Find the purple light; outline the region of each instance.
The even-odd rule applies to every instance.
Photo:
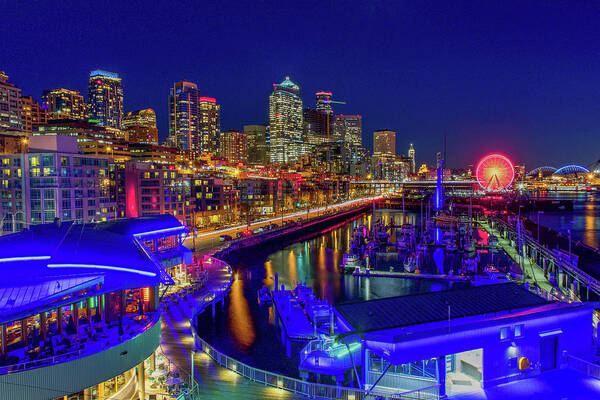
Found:
[[[159,233],[163,233],[173,231],[186,229],[185,228],[184,226],[178,226],[180,227],[175,227],[162,229],[151,231],[146,232],[138,233],[133,234],[133,236],[140,236],[154,234]]]

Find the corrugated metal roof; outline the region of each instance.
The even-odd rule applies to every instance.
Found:
[[[549,302],[524,288],[512,282],[472,287],[464,289],[442,291],[357,302],[336,305],[335,308],[354,330],[362,332],[395,328],[399,327],[423,324],[448,319],[448,310],[449,306],[451,319],[492,313],[541,305]]]

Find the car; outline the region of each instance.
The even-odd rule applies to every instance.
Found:
[[[230,241],[232,240],[232,237],[229,235],[221,235],[220,234],[219,239],[221,242]]]

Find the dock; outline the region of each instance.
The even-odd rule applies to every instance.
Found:
[[[291,341],[308,341],[317,338],[316,330],[309,318],[290,290],[275,290],[273,293],[273,306],[275,317],[276,327],[280,330],[280,334],[282,342],[286,348],[286,352],[289,358],[291,355]]]
[[[406,272],[386,271],[370,271],[368,272],[355,272],[351,275],[358,277],[375,277],[398,278],[405,278],[428,279],[438,280],[461,281],[468,281],[470,278],[463,276],[441,275],[437,274],[428,274],[418,273],[420,274]]]

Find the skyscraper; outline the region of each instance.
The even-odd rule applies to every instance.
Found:
[[[220,122],[220,105],[216,103],[216,99],[209,97],[200,97],[198,101],[199,107],[199,123],[201,135],[201,151],[204,152],[216,154],[219,148]]]
[[[247,137],[245,132],[232,131],[229,131],[221,133],[221,143],[220,156],[225,158],[232,163],[245,163],[247,160]]]
[[[411,174],[415,174],[416,166],[415,154],[415,150],[412,143],[411,142],[408,152],[408,156],[410,160],[410,164]]]
[[[362,146],[362,116],[358,115],[342,115],[335,115],[334,131],[334,135],[337,139],[341,139],[353,145]]]
[[[186,81],[176,82],[170,90],[169,101],[169,145],[177,147],[181,150],[194,152],[198,154],[201,152],[201,146],[199,100],[197,85],[194,83]]]
[[[20,101],[21,93],[21,89],[17,87],[13,84],[8,82],[8,76],[2,71],[0,71],[0,130],[20,130],[22,126]]]
[[[394,158],[396,154],[395,142],[395,138],[396,132],[389,130],[378,130],[373,132],[373,156],[380,159],[390,158]]]
[[[47,122],[47,116],[45,108],[42,108],[39,103],[30,96],[21,96],[20,101],[20,105],[21,109],[20,113],[21,117],[21,124],[22,130],[31,133],[39,127]]]
[[[43,90],[42,100],[46,107],[47,105],[48,120],[67,119],[83,120],[87,119],[87,106],[83,97],[78,91],[61,88],[57,88],[59,89]]]
[[[269,164],[269,157],[267,137],[266,127],[263,125],[244,125],[244,131],[247,136],[247,144],[248,162],[255,164]]]
[[[331,105],[332,93],[330,92],[320,91],[315,94],[316,98],[316,108],[317,110],[328,114],[333,115],[333,110]]]
[[[148,108],[148,109],[137,110],[128,112],[123,119],[122,125],[124,130],[126,130],[128,134],[129,142],[135,143],[158,144],[158,131],[156,125],[156,115],[153,109]]]
[[[122,119],[124,114],[123,105],[123,94],[122,81],[119,75],[116,73],[100,70],[95,70],[90,72],[88,84],[89,118],[96,121],[99,125],[121,129]]]
[[[273,91],[269,98],[269,120],[270,142],[270,158],[272,163],[292,163],[297,161],[300,155],[307,151],[302,141],[303,127],[303,115],[302,100],[300,96],[300,88],[286,76],[283,82],[279,84],[273,84]]]

